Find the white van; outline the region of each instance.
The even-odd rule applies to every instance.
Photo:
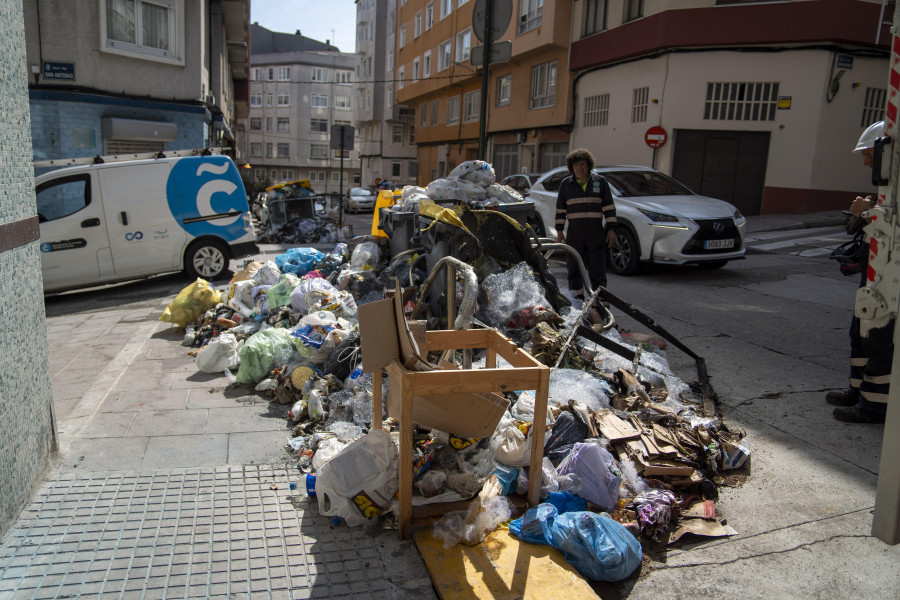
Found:
[[[213,280],[225,273],[231,259],[258,253],[246,195],[237,167],[227,155],[210,155],[111,162],[63,168],[36,177],[36,190],[44,291],[51,292],[149,276],[183,269],[189,276]]]

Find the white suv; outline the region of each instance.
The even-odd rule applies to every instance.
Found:
[[[607,166],[595,168],[592,172],[607,177],[615,204],[618,223],[616,242],[608,255],[610,269],[618,275],[631,275],[640,271],[640,263],[681,264],[695,263],[704,268],[720,268],[730,260],[741,259],[745,255],[744,232],[746,220],[734,206],[724,201],[696,194],[679,182],[656,170],[641,166]],[[560,167],[543,174],[530,188],[529,199],[534,202],[537,215],[536,234],[556,238],[555,215],[557,195],[562,180],[569,175],[567,167]]]

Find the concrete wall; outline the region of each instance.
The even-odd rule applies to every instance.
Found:
[[[51,408],[52,398],[37,230],[32,161],[23,11],[21,0],[0,0],[0,48],[5,58],[0,65],[0,145],[3,149],[3,159],[0,163],[0,266],[0,422],[4,426],[0,437],[0,535],[4,534],[29,499],[55,448]]]

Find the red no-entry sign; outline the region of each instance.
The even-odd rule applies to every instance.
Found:
[[[667,141],[667,133],[661,126],[654,126],[647,130],[645,134],[645,141],[648,146],[652,148],[659,148]]]

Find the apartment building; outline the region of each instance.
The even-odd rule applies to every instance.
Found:
[[[394,104],[394,89],[397,0],[357,0],[357,54],[356,115],[358,131],[361,184],[366,187],[386,179],[397,186],[416,184],[418,173],[414,116],[407,107]]]
[[[745,214],[793,213],[846,208],[857,193],[872,193],[871,175],[859,156],[850,153],[864,127],[883,118],[887,90],[889,30],[895,3],[879,0],[806,0],[779,2],[751,2],[736,0],[692,0],[688,2],[644,2],[640,0],[581,0],[572,4],[570,68],[575,76],[573,90],[575,115],[572,145],[590,148],[600,164],[636,164],[652,166],[672,175],[700,193],[730,201]],[[666,137],[662,145],[654,149],[645,138],[650,127],[662,127]]]
[[[400,0],[397,10],[396,58],[388,57],[388,67],[395,63],[395,103],[415,113],[415,139],[418,153],[420,185],[445,175],[460,162],[478,158],[482,77],[481,68],[471,65],[472,48],[480,44],[473,30],[474,0]],[[514,0],[511,21],[499,40],[511,42],[510,61],[490,65],[486,123],[485,158],[494,165],[498,178],[514,173],[546,170],[561,165],[569,148],[572,112],[570,89],[572,80],[568,68],[572,3],[553,0]]]
[[[253,23],[251,27],[249,114],[243,125],[245,131],[242,156],[246,156],[251,176],[258,182],[269,185],[300,179],[309,179],[315,191],[321,193],[346,191],[350,186],[359,184],[359,160],[356,140],[352,150],[332,148],[332,125],[354,126],[353,87],[355,54],[341,52],[327,40],[322,42],[303,36],[299,30],[294,34],[274,32]]]
[[[82,0],[23,0],[34,158],[45,159],[198,148],[209,146],[234,147],[237,121],[246,116],[250,0]]]

